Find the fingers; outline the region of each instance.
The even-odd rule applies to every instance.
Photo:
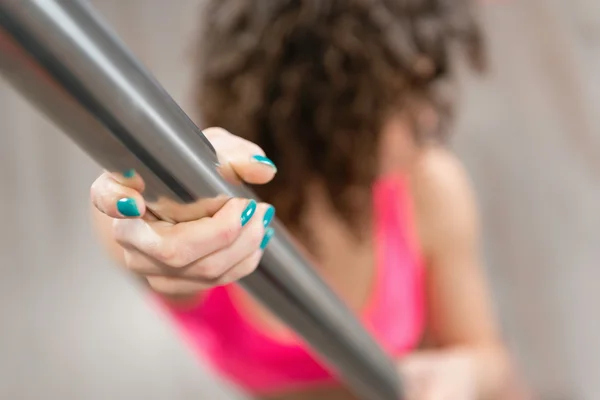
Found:
[[[227,247],[219,251],[213,253],[186,268],[191,277],[206,278],[213,280],[217,280],[232,267],[236,265],[256,251],[260,246],[265,234],[265,225],[269,223],[264,217],[268,216],[267,211],[273,207],[261,203],[258,208],[256,217],[252,219],[242,231],[237,240]]]
[[[271,160],[266,157],[262,149],[255,144],[234,135],[220,128],[209,128],[203,132],[216,149],[219,159],[220,165],[219,169],[226,180],[238,183],[242,181],[252,184],[263,184],[272,180],[277,170]],[[93,183],[91,190],[92,203],[102,212],[113,218],[136,218],[146,215],[146,205],[141,195],[144,190],[144,183],[142,178],[132,170],[118,174],[104,173]],[[223,204],[223,198],[216,198],[176,208],[183,215],[176,215],[175,221],[188,221],[211,215]],[[158,212],[159,216],[161,204],[152,205],[159,208]],[[170,204],[165,204],[171,208]]]
[[[220,171],[224,178],[231,182],[238,183],[242,181],[252,184],[264,184],[272,180],[276,173],[277,169],[273,162],[265,156],[264,152],[260,147],[253,143],[232,134],[221,128],[209,128],[203,131],[203,132],[216,150],[219,159],[220,167]]]
[[[148,283],[153,290],[160,294],[169,298],[185,298],[212,287],[229,284],[242,278],[253,272],[258,265],[264,248],[273,234],[273,229],[267,227],[274,215],[274,208],[266,204],[260,204],[257,208],[255,215],[242,229],[241,233],[233,243],[198,260],[184,267],[172,265],[158,260],[143,253],[137,248],[132,248],[125,252],[126,265],[134,272],[147,278]],[[151,225],[159,224],[162,222],[150,223],[139,220],[121,220],[116,223],[123,225],[137,226],[140,232],[146,227],[152,229]]]
[[[135,170],[132,169],[125,171],[121,174],[117,173],[108,173],[112,178],[122,185],[129,187],[143,194],[145,188],[145,184],[143,180],[139,174],[137,174]]]
[[[223,275],[215,280],[187,279],[178,277],[154,275],[148,276],[146,278],[149,285],[152,289],[159,294],[172,299],[182,298],[186,298],[213,287],[225,285],[236,281],[252,273],[258,265],[262,254],[262,250],[256,250],[249,256],[231,268]]]
[[[275,164],[270,159],[263,155],[257,154],[248,156],[246,152],[238,154],[231,157],[228,164],[239,179],[250,184],[265,184],[271,181],[274,177],[277,171]]]
[[[256,249],[260,243],[265,216],[270,220],[273,216],[273,212],[267,213],[268,209],[266,205],[261,205],[259,221],[254,222],[257,206],[256,202],[243,199],[230,199],[213,217],[207,217],[196,221],[174,225],[160,221],[150,222],[139,220],[114,220],[113,225],[113,233],[116,241],[124,248],[130,250],[134,249],[139,252],[164,265],[175,268],[184,268],[218,251],[232,246],[224,261],[224,255],[214,255],[219,268],[222,264],[232,266],[237,260],[231,258],[237,256],[239,260],[249,254],[248,247],[252,251]],[[242,229],[247,224],[251,225],[244,235],[245,239],[233,246],[242,233]],[[254,247],[255,241],[259,243]]]
[[[265,225],[268,225],[273,217],[274,209],[266,204],[259,204],[255,216],[248,222],[234,242],[230,245],[208,254],[185,266],[174,266],[151,257],[137,249],[126,251],[126,264],[138,274],[147,275],[168,275],[186,279],[206,281],[217,281],[233,267],[254,253],[263,243],[265,236]]]
[[[194,221],[176,224],[172,224],[160,221],[151,223],[135,220],[115,220],[113,226],[115,240],[126,249],[135,249],[166,265],[179,268],[184,267],[213,252],[230,245],[235,241],[241,232],[242,228],[253,216],[256,210],[256,202],[243,199],[231,199],[212,217],[205,217]]]
[[[212,281],[213,286],[221,286],[229,284],[237,281],[251,274],[257,268],[263,253],[261,249],[253,251],[254,252],[227,271],[221,276],[213,282]]]
[[[145,215],[146,207],[143,198],[140,193],[143,189],[143,181],[138,177],[133,177],[129,178],[105,172],[93,183],[90,190],[91,194],[91,200],[95,207],[103,213],[113,218],[119,219],[126,218],[137,218]]]

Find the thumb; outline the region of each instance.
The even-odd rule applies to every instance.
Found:
[[[216,150],[220,165],[219,170],[223,177],[230,182],[240,183],[241,181],[252,184],[265,184],[272,180],[277,171],[275,164],[267,157],[262,149],[255,144],[240,137],[236,136],[221,128],[209,128],[203,131],[203,132]]]
[[[236,176],[240,180],[250,184],[265,184],[271,181],[274,177],[277,171],[275,164],[261,152],[257,154],[249,155],[245,152],[240,152],[240,153],[231,157],[227,164],[223,164],[225,171],[221,172],[225,175],[229,174],[232,175],[234,180]],[[230,167],[231,171],[227,171]]]

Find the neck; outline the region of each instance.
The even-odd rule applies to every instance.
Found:
[[[409,172],[415,164],[419,154],[419,148],[414,138],[414,132],[404,118],[398,116],[389,120],[384,126],[381,136],[379,151],[379,161],[378,171],[380,175],[384,176],[400,172]]]

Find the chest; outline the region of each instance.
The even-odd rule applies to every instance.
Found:
[[[401,195],[396,185],[381,185],[374,190],[373,211],[357,218],[369,216],[369,221],[359,233],[353,231],[323,203],[315,203],[309,209],[304,222],[309,228],[311,242],[317,245],[313,252],[307,252],[301,243],[297,243],[307,258],[311,260],[320,276],[349,308],[359,316],[364,316],[366,309],[380,300],[381,295],[391,301],[376,305],[385,308],[398,306],[398,302],[409,304],[414,301],[412,290],[423,285],[419,279],[420,261],[415,244],[418,240],[419,224],[414,215],[407,211],[411,199]],[[242,300],[235,303],[240,306],[240,311],[248,316],[272,335],[285,338],[292,335],[288,328],[265,308],[246,295]],[[392,294],[396,290],[402,290],[407,298],[401,299],[402,295]]]
[[[313,214],[306,222],[313,227],[311,240],[319,244],[318,251],[304,254],[312,261],[316,271],[348,307],[354,311],[377,342],[393,357],[398,357],[414,348],[420,340],[424,323],[423,270],[419,257],[407,236],[406,225],[398,222],[395,208],[384,202],[377,216],[360,240],[343,224],[331,217],[331,213]],[[218,288],[209,295],[194,321],[213,341],[208,354],[228,376],[255,393],[270,392],[283,392],[292,399],[317,399],[326,383],[336,393],[323,392],[327,399],[351,399],[340,388],[334,389],[335,379],[300,339],[269,312],[234,284],[225,288]],[[300,386],[309,391],[306,395],[287,389]]]
[[[365,235],[365,241],[358,241],[334,223],[325,223],[321,218],[319,228],[314,230],[313,238],[318,245],[318,258],[311,255],[305,250],[306,257],[310,258],[318,273],[321,277],[349,308],[359,314],[369,302],[377,288],[377,256],[372,239],[372,235]],[[233,300],[239,310],[272,336],[284,339],[292,335],[288,328],[276,317],[260,304],[243,292],[235,293]]]

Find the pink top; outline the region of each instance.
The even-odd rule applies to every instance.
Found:
[[[313,385],[329,383],[335,379],[313,356],[307,346],[299,340],[283,341],[271,337],[252,322],[236,305],[236,290],[240,290],[235,284],[210,290],[202,303],[196,309],[185,311],[172,309],[168,310],[194,349],[204,358],[210,361],[213,367],[226,378],[255,394],[262,395]],[[359,316],[364,325],[388,354],[396,358],[410,351],[419,343],[424,328],[424,271],[416,240],[411,199],[405,179],[395,176],[379,180],[374,187],[374,228],[377,266],[376,285],[371,299]]]

